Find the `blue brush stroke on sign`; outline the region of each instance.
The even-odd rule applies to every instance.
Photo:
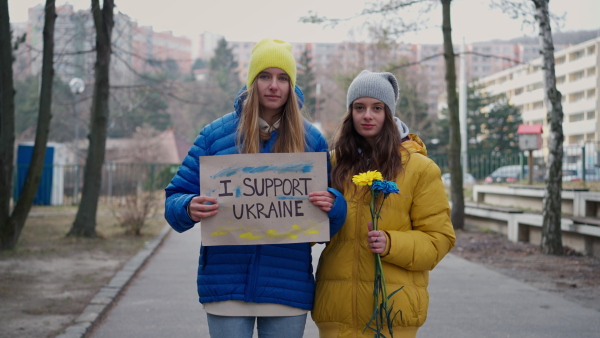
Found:
[[[277,199],[280,200],[308,200],[308,196],[277,196]]]
[[[312,171],[314,166],[313,163],[300,163],[296,164],[276,165],[269,166],[247,167],[232,167],[226,168],[210,177],[214,179],[221,177],[229,177],[237,174],[241,172],[246,173],[262,173],[271,171],[279,174],[288,173],[308,173]]]

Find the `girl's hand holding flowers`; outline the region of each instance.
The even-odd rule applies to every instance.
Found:
[[[385,251],[387,243],[387,237],[384,231],[377,230],[372,230],[372,222],[368,222],[368,226],[369,232],[367,233],[369,245],[373,253],[381,254]]]

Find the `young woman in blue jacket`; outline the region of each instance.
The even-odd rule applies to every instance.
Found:
[[[188,230],[204,218],[216,215],[219,207],[218,200],[212,197],[199,195],[199,156],[252,153],[328,152],[328,145],[319,131],[302,117],[301,108],[303,94],[296,85],[296,65],[289,43],[279,40],[263,39],[254,46],[250,60],[246,87],[239,93],[234,105],[235,111],[220,118],[203,128],[173,179],[166,189],[165,217],[174,230],[181,232]],[[315,288],[310,243],[293,243],[295,244],[253,245],[201,246],[197,283],[199,299],[207,313],[210,336],[214,338],[252,337],[255,324],[260,337],[303,337],[307,314],[312,308]],[[336,190],[331,188],[326,191],[311,192],[308,200],[328,214],[330,221],[330,236],[334,235],[344,223],[346,215],[346,203],[344,197]]]

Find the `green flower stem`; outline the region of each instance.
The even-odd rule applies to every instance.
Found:
[[[375,320],[376,324],[376,337],[379,337],[384,326],[385,319],[389,317],[388,312],[387,291],[387,287],[380,254],[374,252],[375,274],[375,283],[380,285],[374,285],[374,311],[380,310]],[[378,220],[383,204],[382,202],[378,209],[375,203],[375,201],[378,194],[372,190],[371,192],[370,211],[371,209],[372,227],[373,230],[378,230]],[[387,196],[384,195],[384,201]]]
[[[387,284],[385,278],[384,271],[382,265],[380,254],[375,254],[376,264],[376,268],[381,277],[381,279],[383,286],[383,301],[385,306],[386,312],[388,308],[387,305],[387,294],[388,296],[387,289]]]

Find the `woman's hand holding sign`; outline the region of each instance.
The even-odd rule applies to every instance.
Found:
[[[217,199],[213,197],[205,196],[197,196],[192,199],[188,205],[188,214],[193,221],[198,222],[203,218],[213,216],[218,213],[218,208]]]
[[[326,191],[317,191],[309,193],[309,201],[313,203],[317,207],[326,212],[330,211],[335,201],[335,197],[330,192]]]

